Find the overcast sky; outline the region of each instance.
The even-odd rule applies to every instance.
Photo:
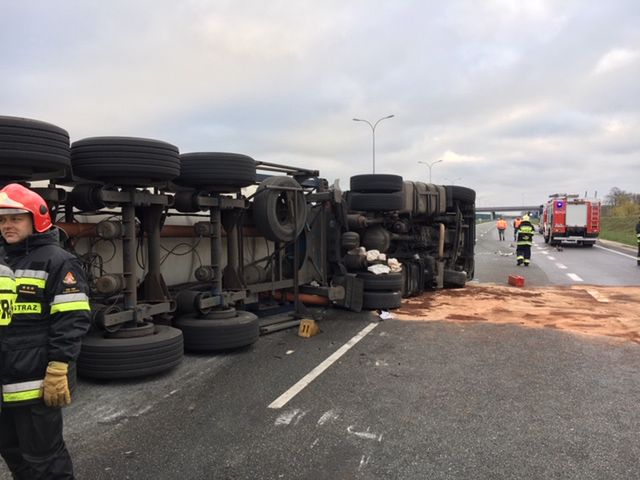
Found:
[[[376,173],[398,173],[411,180],[428,181],[429,167],[418,163],[444,160],[432,167],[433,183],[466,185],[477,190],[478,206],[540,204],[553,192],[606,195],[612,187],[640,193],[640,0],[453,0],[445,1],[315,0],[75,0],[1,0],[0,69],[0,114],[28,117],[50,122],[68,130],[73,141],[90,136],[119,135],[155,138],[175,144],[181,152],[224,151],[243,153],[260,160],[316,169],[331,182],[338,177],[343,189],[348,189],[350,175],[372,172],[372,130],[367,124],[351,120],[356,117],[374,121],[391,113],[396,117],[381,121],[376,128]]]

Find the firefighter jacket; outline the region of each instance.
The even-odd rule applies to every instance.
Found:
[[[635,230],[636,232],[637,242],[640,247],[640,220],[636,225]]]
[[[87,282],[79,260],[59,246],[57,231],[51,230],[43,233],[35,234],[16,244],[4,244],[5,259],[15,276],[17,294],[10,323],[4,327],[0,327],[0,380],[2,384],[2,408],[42,402],[42,386],[47,366],[50,361],[59,361],[73,364],[79,355],[82,337],[90,327],[90,311]]]
[[[531,246],[533,243],[534,228],[532,224],[528,221],[522,221],[518,230],[517,241],[517,246]]]

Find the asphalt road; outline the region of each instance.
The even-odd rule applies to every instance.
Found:
[[[555,330],[524,328],[520,326],[445,322],[433,317],[422,321],[379,320],[375,314],[355,314],[337,310],[315,311],[323,332],[310,339],[301,339],[291,330],[264,336],[251,348],[225,355],[186,355],[181,365],[166,374],[141,380],[101,382],[80,381],[73,404],[65,410],[66,436],[79,479],[577,479],[634,479],[640,477],[640,411],[637,407],[640,390],[640,349],[637,344],[607,337],[583,336]],[[490,238],[479,239],[477,274],[480,281],[505,280],[510,270],[517,270],[513,256],[490,254]],[[370,331],[280,408],[269,408],[275,400],[371,324]],[[534,263],[526,272],[529,283],[548,282],[555,262],[534,251]],[[0,479],[10,478],[6,470],[0,470]]]
[[[640,285],[640,272],[636,260],[636,252],[633,248],[612,242],[600,241],[592,248],[569,245],[564,245],[558,248],[545,244],[541,234],[535,234],[530,267],[516,267],[515,250],[517,245],[513,241],[513,230],[507,229],[506,241],[499,241],[495,221],[477,225],[477,241],[475,250],[476,260],[476,282],[506,283],[508,275],[523,275],[527,285],[568,285],[581,283],[599,285]]]

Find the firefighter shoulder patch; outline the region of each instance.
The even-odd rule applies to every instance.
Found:
[[[77,281],[74,275],[71,271],[68,271],[64,277],[62,281],[65,285],[74,285],[78,282]]]

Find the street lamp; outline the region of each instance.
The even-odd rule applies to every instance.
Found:
[[[386,116],[379,119],[373,124],[367,120],[365,119],[353,118],[353,121],[365,122],[366,123],[370,126],[372,130],[373,148],[373,172],[375,175],[375,129],[379,122],[383,120],[388,119],[394,117],[393,113],[390,115]]]
[[[417,162],[419,163],[427,165],[429,169],[429,183],[431,183],[432,175],[431,176],[432,168],[433,166],[438,163],[443,162],[442,158],[438,160],[430,163],[429,162],[419,161]]]

